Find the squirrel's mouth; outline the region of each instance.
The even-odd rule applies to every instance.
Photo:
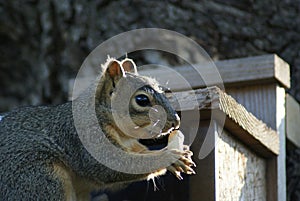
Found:
[[[168,140],[169,134],[165,135],[162,135],[159,137],[151,139],[140,139],[139,142],[145,146],[150,150],[158,150],[162,149],[167,146],[168,142]]]
[[[150,150],[158,150],[162,149],[168,145],[168,140],[170,133],[176,128],[172,127],[167,132],[163,132],[154,138],[148,139],[139,139],[139,142],[144,145]]]

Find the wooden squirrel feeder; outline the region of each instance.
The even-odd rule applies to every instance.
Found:
[[[299,105],[291,97],[286,95],[285,90],[290,87],[290,66],[276,55],[264,55],[260,56],[220,61],[215,63],[224,82],[225,92],[212,85],[208,86],[191,71],[184,66],[174,68],[182,75],[188,77],[193,91],[183,88],[181,84],[172,86],[172,90],[175,90],[176,100],[172,97],[169,99],[178,112],[190,118],[187,125],[182,124],[180,130],[187,136],[192,129],[197,129],[197,134],[191,147],[194,154],[193,158],[197,165],[196,175],[185,177],[183,181],[178,181],[171,175],[164,177],[163,190],[154,192],[151,188],[146,192],[137,192],[148,186],[147,182],[132,185],[120,192],[107,195],[115,199],[126,196],[131,200],[158,200],[190,201],[241,200],[267,200],[282,201],[286,200],[286,170],[285,166],[286,148],[286,136],[289,143],[299,147],[300,143],[299,133],[295,129],[300,122],[299,115],[295,110],[300,110]],[[164,69],[156,68],[141,70],[140,74],[149,75],[158,79],[160,83],[165,83],[173,77]],[[195,94],[199,107],[200,121],[195,121],[192,115],[188,115],[190,111],[189,98],[191,93]],[[204,158],[199,157],[200,149],[207,135],[212,136],[210,143],[214,145],[214,149]],[[220,123],[218,115],[211,118],[212,110],[225,117],[224,128]],[[208,69],[203,72],[210,73]],[[178,102],[182,103],[179,108]]]

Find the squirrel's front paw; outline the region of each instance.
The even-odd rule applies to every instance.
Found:
[[[195,174],[194,170],[191,168],[192,166],[196,167],[195,163],[192,161],[191,157],[193,153],[194,152],[190,151],[189,146],[183,144],[184,140],[184,136],[180,130],[175,130],[171,132],[168,140],[168,144],[167,148],[171,153],[174,158],[175,156],[174,162],[173,164],[166,168],[168,170],[175,175],[178,179],[182,180],[181,173],[191,174]]]
[[[176,149],[170,150],[172,154],[175,157],[179,159],[177,160],[168,167],[167,166],[167,170],[174,174],[179,180],[181,180],[183,179],[181,175],[181,173],[190,174],[195,174],[195,172],[192,168],[192,167],[196,167],[196,164],[192,161],[191,156],[194,154],[190,151],[188,146],[185,146],[183,151],[178,150]]]

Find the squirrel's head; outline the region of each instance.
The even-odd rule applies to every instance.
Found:
[[[109,59],[103,67],[103,73],[97,88],[96,97],[96,110],[99,109],[105,117],[99,117],[99,119],[105,118],[107,122],[111,122],[111,125],[127,136],[139,139],[151,138],[155,138],[163,134],[169,133],[171,130],[179,128],[180,118],[167,99],[164,92],[157,81],[149,77],[138,75],[135,63],[130,59],[126,58],[122,62],[114,59]]]

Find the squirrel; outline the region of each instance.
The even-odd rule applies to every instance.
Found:
[[[72,104],[77,101],[79,105],[84,103],[87,93],[83,93],[73,100],[57,106],[32,106],[16,109],[3,115],[0,121],[0,200],[89,200],[91,191],[107,188],[113,188],[120,185],[153,178],[165,174],[167,170],[174,174],[178,179],[182,179],[180,173],[195,174],[192,168],[195,164],[191,158],[192,154],[188,146],[167,148],[159,150],[151,150],[140,142],[138,136],[148,135],[155,139],[171,133],[169,141],[176,141],[178,136],[183,136],[179,130],[180,120],[179,116],[171,106],[157,81],[151,78],[139,75],[135,64],[131,59],[127,58],[121,61],[109,57],[103,66],[103,72],[99,77],[93,99],[95,103],[95,113],[99,124],[106,138],[115,146],[131,156],[160,156],[164,157],[166,153],[176,155],[176,161],[165,167],[161,167],[153,171],[135,174],[115,170],[96,160],[86,148],[78,135],[72,112]],[[135,129],[129,128],[129,131],[136,129],[135,134],[131,135],[119,128],[121,123],[116,121],[113,115],[112,100],[122,91],[126,91],[129,87],[119,83],[124,80],[133,85],[140,86],[133,94],[128,103],[130,119],[135,125]],[[151,125],[150,110],[156,105],[164,109],[166,118],[164,125],[153,134],[151,130],[147,129]],[[122,100],[116,100],[116,105],[122,107]],[[104,160],[115,160],[106,155]],[[153,129],[157,122],[151,124]],[[124,122],[123,127],[128,125]],[[123,121],[121,117],[118,121]],[[183,145],[183,141],[178,144]]]

